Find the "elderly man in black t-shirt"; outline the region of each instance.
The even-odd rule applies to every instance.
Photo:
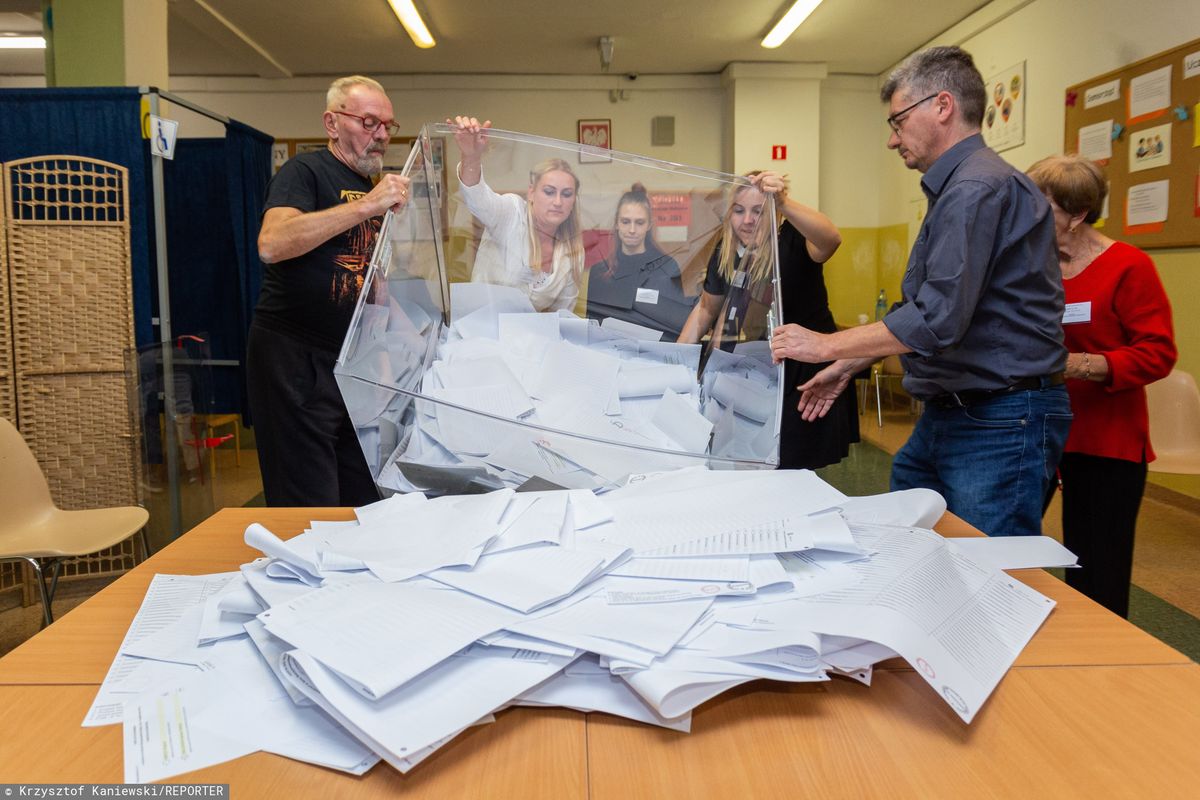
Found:
[[[335,80],[329,89],[323,123],[329,139],[326,149],[297,155],[284,164],[269,185],[258,243],[259,256],[266,266],[261,293],[248,339],[247,382],[266,501],[269,506],[360,506],[379,498],[333,376],[333,367],[360,291],[384,212],[407,203],[409,179],[389,173],[373,184],[371,177],[379,174],[390,137],[398,130],[391,103],[381,85],[368,77],[353,76]]]

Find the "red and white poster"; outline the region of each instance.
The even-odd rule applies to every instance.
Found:
[[[669,242],[686,241],[692,215],[690,194],[684,193],[667,193],[658,192],[649,194],[657,236],[659,242]]]

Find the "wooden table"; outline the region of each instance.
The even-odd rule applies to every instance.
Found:
[[[382,764],[360,779],[262,753],[189,774],[174,782],[231,782],[234,797],[373,797],[401,793],[411,797],[687,798],[830,797],[1192,797],[1200,786],[1200,760],[1194,740],[1200,729],[1200,666],[1039,570],[1024,570],[1012,574],[1057,601],[1058,606],[970,726],[964,724],[903,661],[877,668],[871,688],[846,680],[794,685],[759,681],[725,693],[697,709],[688,736],[600,714],[584,715],[560,709],[512,709],[498,714],[496,723],[470,729],[405,776]],[[0,782],[120,782],[123,773],[120,728],[83,729],[79,726],[154,573],[195,574],[228,571],[258,555],[240,540],[246,524],[257,520],[285,538],[302,531],[309,519],[349,519],[346,509],[225,509],[0,660]],[[975,533],[960,521],[948,517],[938,529],[949,536]]]

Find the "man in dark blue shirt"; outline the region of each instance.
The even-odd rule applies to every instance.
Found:
[[[879,322],[833,334],[820,334],[789,324],[775,330],[771,347],[777,360],[837,361],[802,387],[801,409],[807,419],[822,415],[855,374],[880,356],[903,354],[906,390],[927,404],[914,432],[893,462],[892,489],[927,487],[943,493],[950,510],[991,535],[1040,534],[1042,500],[1059,460],[1071,418],[1063,377],[1066,351],[1062,343],[1063,291],[1056,256],[1053,217],[1047,200],[1024,175],[985,146],[979,130],[987,99],[982,79],[969,54],[957,47],[939,47],[916,53],[891,74],[880,95],[889,104],[890,148],[897,151],[908,168],[920,171],[929,209],[909,259],[902,286],[904,300]]]

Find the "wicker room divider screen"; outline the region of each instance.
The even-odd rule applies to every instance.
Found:
[[[6,225],[0,223],[0,415],[16,425],[16,411],[15,383],[13,372],[10,308],[8,282]],[[0,563],[0,592],[17,588],[23,585],[21,564],[16,562]],[[5,195],[3,189],[3,182],[0,182],[0,220],[4,219]]]
[[[15,422],[45,472],[54,500],[64,510],[139,503],[138,417],[131,384],[137,368],[129,362],[135,347],[131,281],[128,171],[119,165],[79,156],[42,156],[3,163],[3,217],[7,257],[5,305],[12,313],[0,328],[0,345],[10,356],[16,402]],[[123,571],[137,562],[132,538],[114,548],[64,564],[63,576],[97,576]]]

